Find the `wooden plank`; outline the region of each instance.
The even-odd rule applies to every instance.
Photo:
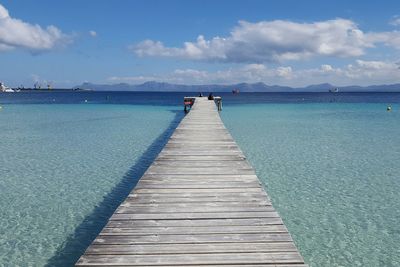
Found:
[[[227,175],[223,174],[217,174],[219,175],[211,174],[204,175],[202,174],[184,174],[177,176],[179,175],[161,174],[151,174],[144,173],[143,178],[157,179],[157,177],[160,178],[180,178],[185,179],[196,178],[200,179],[206,177],[214,179],[221,178],[235,179],[244,180],[251,179],[255,179],[259,180],[255,174],[250,175],[232,174]]]
[[[140,180],[135,188],[113,214],[101,232],[77,262],[75,266],[134,266],[138,267],[151,266],[181,266],[223,267],[231,266],[262,267],[306,267],[306,266],[282,220],[272,206],[268,197],[254,171],[222,122],[213,101],[209,101],[205,98],[196,98],[195,102],[190,113],[182,120],[166,145]]]
[[[184,189],[186,190],[173,188],[169,189],[155,189],[139,188],[135,190],[136,193],[149,194],[155,193],[159,194],[166,193],[216,193],[259,193],[263,192],[262,188],[258,187],[256,188],[214,188],[202,189],[204,188],[196,189]]]
[[[167,143],[170,145],[190,146],[204,146],[205,148],[208,146],[228,146],[235,145],[235,143],[233,140],[229,141],[219,141],[201,140],[203,141],[195,140],[173,140],[169,139],[171,140]]]
[[[266,264],[236,264],[233,266],[238,267],[308,267],[308,265],[302,264],[279,264],[281,263],[275,264],[268,263]],[[132,265],[128,263],[122,264],[114,264],[110,265],[111,263],[100,264],[86,263],[78,262],[77,266],[100,267],[106,266],[121,267],[146,267],[150,265]],[[217,265],[213,264],[190,265],[186,264],[179,265],[179,267],[232,267],[232,265],[220,264]],[[157,265],[157,267],[171,267],[171,265]]]
[[[250,209],[255,207],[260,208],[264,207],[270,209],[271,205],[270,203],[266,204],[266,202],[244,202],[240,201],[232,202],[203,202],[198,204],[189,202],[185,203],[156,203],[154,204],[150,203],[142,204],[135,202],[137,201],[127,199],[127,201],[125,201],[119,206],[126,208],[130,207],[131,208],[141,208],[156,209],[154,208],[163,209],[169,208],[180,209],[191,208],[198,209],[202,208],[204,212],[204,210],[211,212],[209,209],[216,208],[224,208],[222,207],[231,208],[250,208]]]
[[[172,178],[166,178],[162,176],[155,177],[151,178],[145,178],[139,181],[137,185],[157,185],[161,184],[170,185],[178,185],[195,184],[193,185],[209,184],[211,187],[221,185],[221,186],[225,185],[225,187],[229,187],[244,186],[249,185],[260,186],[261,183],[257,180],[253,178],[250,178],[246,180],[242,180],[233,178],[212,178],[207,176],[186,178],[188,177],[180,174]]]
[[[221,147],[216,147],[210,148],[205,150],[204,148],[192,148],[186,147],[184,148],[168,148],[162,151],[161,153],[167,155],[167,154],[182,155],[200,155],[209,153],[209,155],[227,155],[225,154],[234,155],[242,155],[243,153],[238,149],[227,148]]]
[[[126,201],[133,201],[138,204],[142,203],[147,204],[166,203],[164,204],[171,203],[194,203],[192,204],[201,203],[207,203],[211,202],[216,203],[225,203],[236,202],[240,201],[243,204],[249,203],[253,203],[270,204],[271,202],[266,198],[262,196],[258,197],[246,197],[226,196],[222,197],[216,196],[190,197],[171,196],[165,197],[165,195],[161,196],[157,196],[141,195],[133,194],[129,195]]]
[[[254,174],[254,171],[250,169],[245,169],[223,168],[212,168],[204,170],[200,170],[195,168],[167,168],[169,167],[158,168],[154,167],[154,168],[148,170],[146,174],[155,174],[159,173],[164,174],[204,174],[212,174],[216,175],[221,174]]]
[[[215,192],[208,192],[207,190],[203,190],[203,192],[184,192],[184,190],[172,193],[157,193],[159,192],[151,193],[147,193],[143,194],[136,192],[139,190],[135,190],[132,194],[129,194],[130,197],[140,197],[163,198],[179,197],[192,198],[201,198],[216,197],[220,198],[231,197],[235,197],[238,199],[254,198],[261,199],[266,197],[266,193],[262,191],[260,192],[219,192],[216,195]]]
[[[223,166],[240,167],[244,167],[251,168],[251,166],[245,161],[201,161],[195,162],[187,161],[181,161],[178,163],[171,162],[159,161],[155,160],[152,165],[153,166],[171,166],[192,167],[210,167]]]
[[[171,182],[167,180],[161,180],[156,183],[152,182],[153,183],[140,182],[135,188],[145,188],[160,189],[164,188],[169,189],[169,188],[180,189],[196,189],[219,188],[241,188],[256,187],[260,185],[256,181],[246,182],[248,183],[240,182],[236,182],[230,181],[229,183],[223,182],[215,182],[211,181],[207,182],[207,181],[203,182],[194,180],[191,180],[192,183],[188,182],[184,183],[175,182]]]
[[[238,174],[240,175],[255,174],[254,170],[247,166],[243,167],[239,166],[202,166],[204,167],[198,166],[184,166],[177,164],[173,164],[169,165],[164,163],[166,165],[152,166],[148,169],[147,174],[153,173],[168,174],[171,172],[177,172],[175,173],[185,172],[188,174],[205,174],[216,175],[220,174],[223,175]],[[225,164],[222,161],[221,164]]]
[[[170,220],[110,220],[106,227],[119,227],[123,228],[142,227],[199,227],[222,226],[261,226],[275,224],[283,224],[281,217],[275,217],[273,218],[242,218],[230,219],[226,218],[222,219],[204,219],[194,220],[186,219],[178,220],[180,219]]]
[[[280,224],[280,225],[252,226],[219,226],[197,227],[186,227],[182,226],[178,227],[133,227],[129,228],[127,227],[123,228],[117,227],[105,227],[102,232],[102,235],[160,235],[164,234],[173,235],[188,235],[211,234],[227,234],[231,233],[242,234],[272,233],[284,233],[288,231],[284,225]]]
[[[117,244],[121,245],[128,244],[146,244],[150,243],[165,244],[181,244],[204,243],[219,243],[262,242],[287,242],[292,241],[291,236],[287,233],[273,233],[237,234],[238,233],[230,234],[212,234],[190,235],[156,235],[158,234],[150,235],[118,235],[120,236],[112,235],[104,235],[102,231],[97,238],[92,242],[95,244]]]
[[[136,206],[121,205],[115,212],[117,214],[151,214],[155,213],[159,214],[180,213],[204,213],[205,209],[209,213],[232,212],[271,212],[275,210],[270,206],[253,205],[238,206],[240,205],[233,206],[229,206],[225,205],[210,207],[212,206],[206,207],[199,205],[196,206],[191,203],[192,205],[185,206],[169,205],[163,205],[155,206],[147,205],[146,207]]]
[[[176,183],[181,184],[189,183],[187,184],[196,183],[200,184],[203,183],[225,184],[228,187],[230,182],[238,184],[242,183],[243,184],[256,184],[260,185],[262,183],[257,179],[250,176],[246,178],[243,178],[235,176],[224,176],[224,174],[219,175],[211,174],[207,175],[200,173],[189,173],[171,174],[167,176],[169,174],[151,173],[147,173],[139,182],[143,182],[143,184],[154,184],[167,183],[172,184]]]
[[[207,161],[211,160],[215,160],[224,161],[224,160],[229,161],[240,160],[244,160],[245,158],[244,156],[234,155],[189,155],[182,157],[184,156],[174,155],[162,155],[157,158],[157,160],[174,161],[189,161],[187,160],[198,161],[207,160]]]
[[[133,214],[127,213],[114,213],[110,219],[111,220],[126,220],[130,219],[133,220],[137,220],[162,219],[166,220],[175,219],[221,219],[232,218],[230,219],[239,218],[274,218],[280,216],[274,211],[261,211],[259,212],[205,212],[201,213],[189,212],[175,213],[171,214],[159,213],[154,214],[148,213],[137,213]]]
[[[273,264],[269,263],[267,264],[244,264],[246,265],[240,264],[236,264],[233,266],[238,267],[308,267],[308,265],[302,264]],[[107,264],[96,264],[86,263],[84,264],[80,263],[76,265],[78,266],[99,267],[107,266],[120,267],[146,267],[149,265],[138,265],[122,264],[124,265],[116,264],[111,265]],[[179,265],[179,267],[232,267],[232,265],[218,264],[219,265],[211,264],[193,265],[181,264],[183,265]],[[157,267],[171,267],[171,265],[157,265]]]
[[[141,181],[159,183],[157,182],[186,183],[196,182],[200,183],[204,182],[225,183],[227,186],[230,182],[241,183],[252,183],[257,182],[255,183],[261,184],[254,174],[247,175],[239,174],[232,174],[228,176],[224,174],[214,174],[192,173],[166,174],[157,173],[145,173],[142,179],[138,180]]]
[[[168,244],[135,245],[93,245],[86,251],[86,255],[107,254],[127,255],[148,254],[152,255],[163,254],[193,254],[216,253],[263,252],[267,253],[270,252],[293,252],[298,251],[292,242],[277,242],[273,243],[221,243],[199,244],[193,244],[189,246],[186,244],[176,244],[172,246]]]
[[[190,254],[172,255],[164,254],[155,256],[153,255],[125,255],[122,257],[111,255],[88,255],[80,259],[82,264],[100,264],[106,262],[112,262],[116,264],[122,264],[154,266],[158,266],[162,261],[162,264],[167,265],[176,266],[189,263],[201,265],[206,264],[255,264],[259,263],[270,264],[276,264],[277,262],[284,263],[304,263],[298,252],[275,252],[265,253],[260,252],[256,253],[220,253],[216,254],[212,253],[208,254]]]

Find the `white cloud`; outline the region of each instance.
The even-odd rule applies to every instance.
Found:
[[[113,76],[108,78],[107,80],[111,82],[126,83],[141,83],[149,81],[159,80],[160,78],[160,76],[154,76],[148,75],[150,76],[141,76],[123,77]]]
[[[377,61],[372,61],[356,60],[356,64],[349,64],[346,69],[345,75],[349,78],[356,80],[366,79],[367,80],[374,80],[378,82],[385,83],[389,82],[394,81],[400,82],[400,72],[399,68],[398,63],[391,62]]]
[[[284,78],[289,79],[291,78],[292,74],[292,68],[290,67],[278,67],[276,71],[277,71],[277,75]]]
[[[56,27],[52,25],[43,28],[37,24],[33,25],[16,18],[12,18],[9,14],[8,10],[2,5],[0,3],[0,51],[13,50],[11,49],[20,48],[35,52],[50,50],[63,45],[67,44],[71,42],[71,37],[63,33]]]
[[[97,32],[92,30],[91,31],[90,29],[89,34],[91,37],[96,37],[97,36]]]
[[[169,57],[194,60],[243,63],[263,63],[273,61],[298,60],[315,56],[356,57],[364,54],[366,49],[374,47],[377,43],[383,43],[400,49],[400,32],[395,31],[389,32],[363,32],[352,20],[336,19],[311,23],[299,23],[285,20],[263,21],[255,23],[240,21],[227,37],[214,37],[208,41],[200,34],[195,42],[184,42],[182,47],[166,47],[161,41],[145,40],[135,45],[131,45],[130,49],[141,57],[148,56]]]
[[[390,25],[395,26],[400,26],[400,18],[397,14],[397,16],[394,16],[389,22]]]
[[[400,49],[400,32],[398,31],[392,31],[390,32],[379,32],[369,33],[369,34],[365,36],[369,43],[374,44],[381,43],[394,48],[399,49]]]
[[[322,66],[321,64],[321,70],[324,72],[328,72],[333,71],[333,69],[331,65],[327,64],[323,64]]]
[[[0,4],[0,19],[4,19],[9,17],[9,13],[7,9],[3,6]]]
[[[345,66],[336,68],[328,64],[324,64],[317,68],[301,69],[295,69],[290,66],[286,66],[274,68],[270,68],[263,64],[248,64],[237,68],[233,68],[211,72],[202,70],[186,69],[178,69],[170,73],[160,75],[121,77],[112,77],[107,80],[113,82],[121,82],[142,83],[148,81],[156,81],[183,84],[230,84],[246,82],[250,83],[261,82],[268,84],[286,85],[296,87],[304,86],[312,84],[329,83],[340,86],[345,85],[362,85],[396,83],[400,83],[400,72],[398,64],[393,62],[373,61],[356,60],[353,64],[349,64]]]

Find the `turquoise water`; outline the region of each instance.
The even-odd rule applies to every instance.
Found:
[[[400,105],[393,106],[393,112],[386,112],[386,104],[326,104],[265,104],[225,106],[222,116],[225,123],[264,183],[275,207],[281,215],[306,261],[312,266],[400,266]]]
[[[157,153],[181,116],[181,109],[177,114],[174,107],[149,106],[109,105],[3,105],[0,114],[0,266],[71,266],[88,245],[118,204],[130,190]]]

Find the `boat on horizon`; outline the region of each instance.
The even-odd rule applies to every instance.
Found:
[[[11,92],[15,92],[13,89],[5,85],[4,83],[0,82],[0,92],[10,93]]]
[[[338,93],[339,92],[339,88],[333,88],[328,90],[330,91],[328,92],[333,93]]]

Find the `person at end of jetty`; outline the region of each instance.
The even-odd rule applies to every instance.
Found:
[[[200,91],[199,96],[199,97],[203,97],[203,95]]]
[[[214,100],[214,98],[213,93],[210,93],[208,97],[208,100]]]

